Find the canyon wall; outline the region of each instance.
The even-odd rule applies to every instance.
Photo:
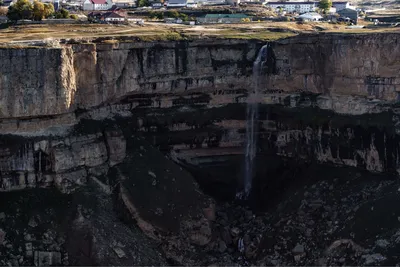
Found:
[[[78,184],[94,173],[100,178],[106,174],[109,167],[121,162],[125,155],[124,142],[126,138],[121,130],[127,128],[140,135],[174,159],[195,166],[226,160],[235,155],[242,155],[245,132],[245,107],[248,95],[253,89],[252,64],[263,43],[259,41],[206,39],[193,41],[141,42],[125,40],[111,45],[98,40],[85,44],[63,42],[56,48],[0,49],[1,70],[0,75],[0,129],[1,139],[0,170],[4,190],[51,183],[62,184],[62,181]],[[400,89],[398,33],[357,34],[332,34],[302,35],[270,43],[261,81],[259,128],[259,154],[270,154],[285,157],[359,167],[376,172],[395,172],[400,169],[399,156],[399,123],[397,102]]]

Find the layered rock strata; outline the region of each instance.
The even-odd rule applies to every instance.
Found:
[[[89,176],[99,177],[107,175],[108,169],[123,160],[125,156],[125,140],[120,130],[116,129],[103,132],[96,132],[88,134],[72,134],[64,138],[51,136],[47,137],[25,138],[26,139],[7,137],[3,137],[2,141],[2,152],[0,158],[0,170],[2,182],[1,190],[6,191],[38,186],[45,187],[54,185],[63,191],[68,192],[72,190],[77,186],[85,184]]]
[[[105,132],[100,126],[99,132],[77,138],[82,131],[75,126],[85,122],[107,120],[116,125],[124,121],[124,127],[129,127],[178,161],[183,161],[196,165],[223,160],[228,156],[242,154],[245,124],[245,103],[252,86],[251,68],[262,42],[235,40],[207,40],[195,41],[145,42],[122,41],[115,44],[104,44],[100,40],[85,44],[65,42],[57,48],[0,49],[0,58],[3,67],[0,76],[0,133],[4,135],[1,156],[1,174],[5,190],[22,186],[53,181],[58,185],[61,181],[74,179],[79,184],[91,173],[118,163],[124,158],[124,139]],[[272,42],[261,80],[263,84],[260,98],[259,153],[270,153],[286,157],[360,167],[377,172],[393,172],[399,169],[398,125],[399,121],[397,104],[399,87],[399,56],[398,33],[332,34],[304,35]]]

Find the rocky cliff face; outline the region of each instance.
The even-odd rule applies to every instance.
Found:
[[[252,89],[252,64],[263,43],[243,40],[200,40],[190,41],[145,43],[124,41],[116,44],[105,44],[100,41],[87,44],[64,43],[58,48],[0,49],[0,59],[3,63],[0,75],[0,109],[2,141],[0,159],[3,190],[53,182],[57,185],[69,181],[79,185],[92,173],[102,173],[106,169],[122,161],[125,155],[125,137],[119,129],[127,127],[146,138],[177,161],[198,165],[218,161],[242,153],[245,124],[245,105],[248,94]],[[373,171],[394,172],[400,169],[398,138],[398,109],[396,105],[400,88],[398,33],[378,34],[326,34],[299,36],[271,43],[262,81],[262,93],[260,99],[259,152],[314,161],[361,167]],[[105,129],[104,121],[113,130]],[[89,129],[93,123],[97,125],[95,129]]]

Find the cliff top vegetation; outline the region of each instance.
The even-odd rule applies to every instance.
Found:
[[[145,26],[131,25],[111,25],[89,24],[53,25],[42,24],[26,25],[15,25],[4,29],[0,29],[0,44],[27,44],[45,40],[64,39],[72,39],[83,42],[101,37],[109,37],[117,40],[122,37],[137,37],[131,40],[153,41],[158,40],[186,40],[208,38],[255,39],[264,41],[280,39],[302,33],[335,32],[356,33],[360,33],[394,31],[400,32],[400,28],[378,28],[356,29],[346,29],[344,25],[337,24],[317,23],[275,22],[262,22],[249,24],[211,25],[193,26],[153,23],[148,22]]]

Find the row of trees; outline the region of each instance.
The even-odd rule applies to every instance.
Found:
[[[66,9],[62,9],[56,12],[55,12],[53,4],[49,3],[44,3],[34,0],[33,4],[28,0],[17,0],[17,2],[8,8],[7,16],[9,20],[14,21],[24,19],[28,19],[38,21],[40,21],[45,18],[55,18],[59,19],[64,18],[72,18],[77,19],[76,15],[70,15]]]
[[[152,19],[159,19],[161,20],[165,18],[179,18],[183,20],[181,21],[188,21],[189,19],[188,15],[179,12],[175,10],[171,11],[167,11],[165,12],[159,11],[160,12],[154,11],[150,11],[149,14],[149,18]]]

